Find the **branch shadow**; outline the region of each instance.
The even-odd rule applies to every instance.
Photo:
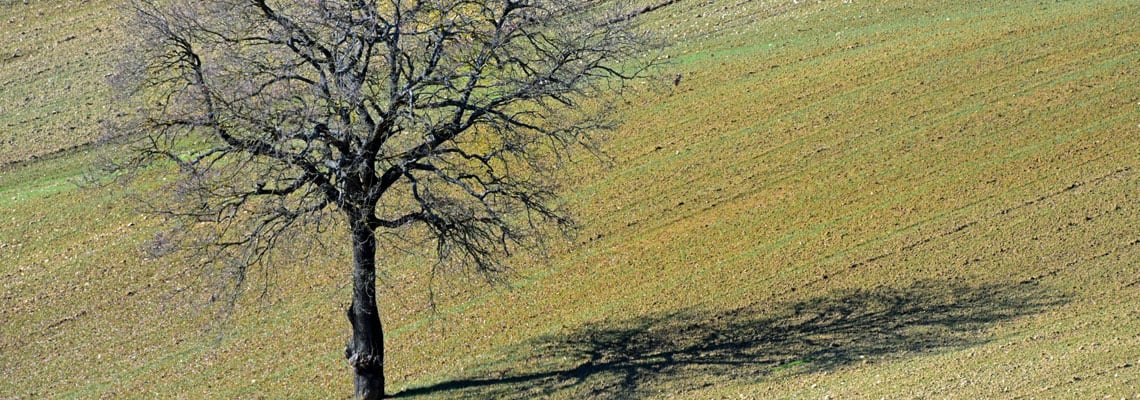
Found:
[[[395,397],[426,395],[462,398],[532,398],[563,392],[595,398],[627,399],[644,397],[733,382],[742,383],[756,381],[775,372],[808,373],[834,369],[871,360],[876,362],[980,345],[990,340],[989,329],[998,322],[1032,314],[1067,303],[1067,296],[1047,293],[1033,284],[989,284],[976,286],[929,281],[920,281],[906,287],[831,292],[806,301],[744,308],[723,312],[691,309],[616,322],[588,324],[566,334],[541,337],[521,346],[513,358],[484,366],[482,373],[399,392]]]

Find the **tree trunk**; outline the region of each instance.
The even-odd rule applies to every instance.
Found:
[[[376,251],[376,239],[374,231],[358,221],[350,221],[352,228],[354,264],[354,284],[352,305],[346,312],[352,326],[352,338],[346,348],[345,355],[355,374],[355,398],[371,400],[384,398],[384,353],[383,332],[377,305],[375,277]]]

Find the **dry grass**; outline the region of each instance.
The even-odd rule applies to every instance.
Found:
[[[681,85],[629,99],[626,125],[609,143],[610,167],[585,162],[574,171],[566,200],[579,210],[584,229],[574,241],[555,246],[546,260],[520,255],[513,287],[495,290],[454,278],[436,278],[436,311],[429,310],[425,267],[416,255],[395,253],[384,259],[391,268],[383,279],[391,387],[408,397],[611,398],[1135,398],[1140,395],[1140,105],[1138,5],[1130,1],[1033,3],[1017,2],[768,2],[719,0],[677,3],[648,15],[650,26],[680,40],[669,52],[675,63],[662,80],[683,73]],[[201,306],[203,280],[176,259],[146,260],[140,248],[161,222],[140,217],[126,204],[129,189],[78,190],[68,184],[89,156],[80,153],[0,170],[0,256],[3,260],[0,397],[334,397],[349,394],[348,372],[340,353],[348,330],[341,311],[348,299],[345,249],[300,243],[261,275],[223,331],[206,331],[213,312]]]
[[[0,164],[25,161],[92,142],[103,136],[102,124],[115,117],[110,104],[110,88],[105,81],[115,69],[116,33],[118,29],[118,11],[112,7],[118,2],[102,0],[67,1],[16,0],[0,2]]]

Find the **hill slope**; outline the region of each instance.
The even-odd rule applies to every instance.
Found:
[[[107,80],[114,70],[116,55],[115,35],[118,31],[117,12],[113,6],[116,2],[101,0],[71,1],[28,1],[0,1],[0,165],[28,160],[93,142],[105,134],[101,126],[116,117],[109,104],[111,96]]]
[[[400,254],[387,257],[392,270],[383,278],[391,383],[404,397],[705,398],[1130,398],[1140,394],[1140,137],[1140,32],[1133,20],[1140,6],[1132,1],[1030,3],[972,1],[892,3],[713,1],[681,1],[645,15],[647,26],[675,38],[668,75],[682,73],[681,84],[629,100],[624,127],[608,143],[609,167],[586,162],[572,172],[567,201],[580,210],[584,232],[540,261],[525,255],[516,260],[518,276],[510,290],[486,288],[457,278],[437,278],[435,312],[429,309],[421,258]],[[340,312],[348,297],[344,249],[299,243],[258,281],[223,331],[203,331],[213,314],[200,307],[199,277],[176,260],[149,259],[141,249],[161,221],[139,217],[122,202],[138,189],[80,190],[69,184],[90,156],[80,153],[3,170],[0,182],[0,257],[4,257],[0,336],[1,396],[318,397],[350,392],[340,349],[348,332]]]

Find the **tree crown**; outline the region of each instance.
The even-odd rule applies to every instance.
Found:
[[[441,260],[455,261],[485,273],[499,272],[497,255],[536,238],[544,226],[568,226],[567,214],[551,205],[555,195],[558,158],[614,124],[601,97],[642,74],[654,63],[648,38],[635,32],[631,14],[596,1],[330,0],[279,2],[260,0],[184,1],[132,0],[140,57],[132,71],[147,105],[137,164],[159,157],[177,162],[182,176],[174,191],[180,202],[169,213],[221,226],[209,240],[249,261],[259,260],[288,229],[338,209],[354,229],[395,230],[416,226],[426,229]]]

